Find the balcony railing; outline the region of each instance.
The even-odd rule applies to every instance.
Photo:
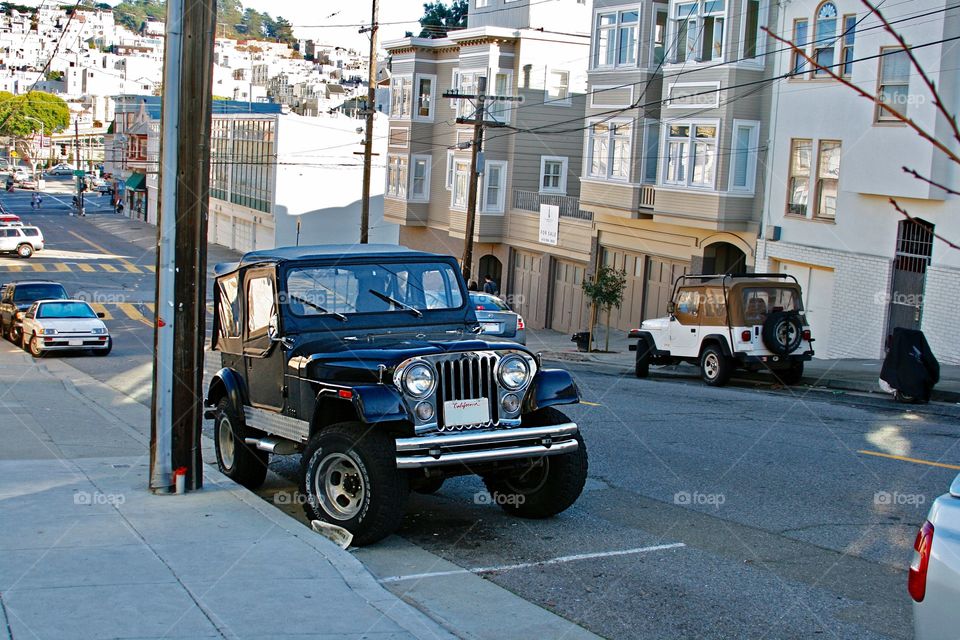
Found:
[[[639,208],[653,209],[655,205],[655,195],[656,191],[654,185],[642,185],[640,193]]]
[[[517,209],[539,213],[541,204],[554,205],[559,207],[560,217],[589,221],[593,220],[593,212],[581,210],[579,199],[568,196],[545,194],[536,192],[519,190],[514,189],[513,207]]]

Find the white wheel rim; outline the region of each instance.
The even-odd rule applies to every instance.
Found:
[[[366,490],[363,476],[355,461],[344,453],[330,453],[320,462],[314,475],[312,489],[322,508],[329,516],[339,521],[344,521],[353,518],[361,511],[366,495]]]
[[[228,417],[223,416],[220,421],[218,431],[218,446],[222,463],[227,470],[233,469],[235,458],[235,440],[231,424]]]
[[[705,356],[703,369],[706,375],[710,380],[715,379],[719,371],[720,366],[719,359],[716,354],[710,353]]]

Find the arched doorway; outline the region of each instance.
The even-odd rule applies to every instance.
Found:
[[[718,242],[704,248],[703,261],[703,272],[707,274],[745,274],[747,266],[745,253],[734,245],[726,242]]]
[[[479,262],[479,270],[476,275],[476,279],[481,289],[483,285],[483,279],[485,275],[490,275],[493,280],[497,283],[498,290],[502,291],[504,287],[502,279],[502,263],[496,256],[489,254],[482,256]]]

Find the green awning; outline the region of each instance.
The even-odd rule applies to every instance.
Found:
[[[133,173],[126,181],[126,189],[134,191],[146,191],[146,178],[145,174],[137,173]]]

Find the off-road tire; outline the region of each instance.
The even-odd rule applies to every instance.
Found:
[[[562,512],[574,504],[582,492],[588,474],[588,454],[583,438],[579,434],[575,437],[579,445],[576,451],[537,459],[529,469],[507,475],[493,475],[484,477],[485,484],[493,499],[506,513],[523,518],[540,519],[551,517]],[[548,426],[571,422],[565,414],[553,408],[545,408],[523,418],[523,426]]]
[[[774,370],[774,374],[780,383],[787,386],[793,386],[798,384],[802,380],[804,369],[804,363],[800,361],[791,364],[788,368],[778,370]]]
[[[700,363],[701,377],[706,384],[717,387],[726,385],[729,381],[732,375],[734,367],[732,360],[725,355],[720,347],[716,345],[710,345],[705,347],[700,357]]]
[[[409,495],[409,478],[406,473],[398,469],[396,463],[396,447],[394,439],[382,430],[357,422],[346,422],[327,427],[312,436],[301,458],[300,492],[304,499],[304,508],[308,519],[319,520],[347,529],[353,536],[352,545],[361,546],[373,544],[391,534],[398,528],[404,514],[406,502]],[[315,489],[322,480],[316,478],[325,460],[337,453],[353,463],[364,492],[357,513],[344,519],[327,511]]]
[[[256,489],[262,485],[266,476],[269,460],[269,453],[258,449],[245,443],[245,438],[263,435],[259,432],[247,427],[242,416],[237,414],[227,397],[223,397],[217,404],[214,422],[214,440],[218,467],[222,473],[236,482],[250,489]],[[229,440],[229,436],[220,432],[228,428],[232,434],[233,453],[231,458],[228,451],[222,451],[221,447]],[[221,434],[228,440],[221,440]]]
[[[648,378],[651,355],[653,347],[649,340],[645,338],[641,338],[637,340],[635,366],[635,376],[638,378]]]
[[[803,324],[800,314],[795,311],[780,311],[770,313],[763,324],[761,331],[761,337],[764,345],[772,352],[779,355],[788,355],[798,350],[803,342]],[[792,339],[785,341],[781,339],[783,331],[791,331]]]
[[[17,246],[17,254],[20,258],[27,259],[33,255],[34,251],[33,247],[29,244],[25,243]]]

